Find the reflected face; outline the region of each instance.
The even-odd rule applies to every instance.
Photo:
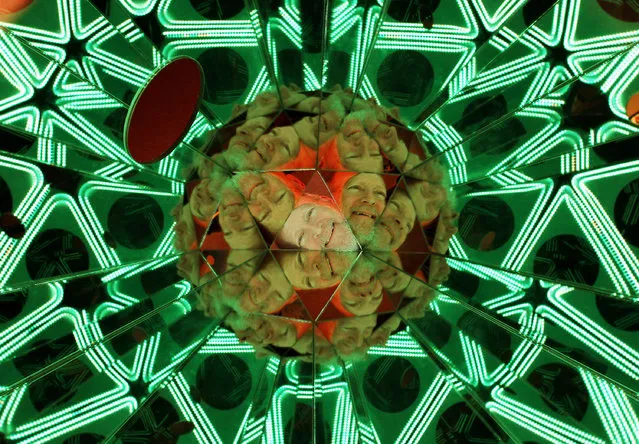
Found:
[[[397,293],[405,289],[408,285],[411,279],[411,278],[408,274],[401,271],[402,267],[401,261],[397,253],[393,253],[385,260],[392,265],[382,264],[382,269],[377,273],[377,277],[382,284],[383,288],[392,293]]]
[[[181,251],[188,251],[196,239],[195,229],[189,204],[187,204],[181,210],[179,219],[175,227],[175,248]]]
[[[382,213],[385,207],[386,191],[385,183],[379,175],[368,173],[361,173],[348,180],[342,192],[342,210],[351,226],[355,235],[359,238],[368,236],[372,231],[376,220]]]
[[[343,216],[337,211],[331,207],[319,204],[309,203],[297,207],[290,215],[278,237],[278,242],[291,248],[298,248],[310,250],[332,249],[337,250],[356,250],[358,245],[352,233],[345,223]]]
[[[270,133],[259,137],[253,148],[246,156],[243,163],[246,169],[255,169],[264,170],[273,169],[290,161],[295,159],[299,152],[299,144],[300,140],[298,134],[292,126],[274,128]]]
[[[349,354],[362,347],[366,338],[370,337],[376,324],[377,315],[373,314],[367,316],[344,319],[339,321],[332,338],[332,342],[339,351],[344,354]]]
[[[351,257],[350,255],[343,255],[338,252],[332,251],[299,251],[295,252],[288,252],[280,257],[280,262],[285,274],[294,287],[300,289],[314,289],[327,288],[332,286],[338,284],[345,271],[348,269]]]
[[[340,121],[338,114],[334,111],[330,111],[314,117],[308,116],[300,120],[293,125],[299,135],[301,141],[312,148],[316,148],[326,142],[335,135]]]
[[[425,181],[408,181],[407,186],[408,192],[414,203],[418,219],[423,222],[436,218],[447,199],[447,190],[440,184],[436,184]]]
[[[255,259],[256,253],[252,250],[230,250],[226,266],[227,272],[222,275],[222,281],[225,295],[230,296],[237,296],[244,290],[249,280],[254,273],[256,268],[259,263],[259,257]]]
[[[340,287],[341,303],[350,312],[358,316],[362,316],[371,314],[375,312],[379,306],[382,300],[382,285],[375,275],[375,265],[362,259],[358,260],[349,274]]]
[[[281,269],[274,259],[267,257],[256,272],[249,281],[246,289],[240,297],[238,307],[241,312],[249,313],[253,312],[272,313],[280,309],[293,294],[293,288],[289,283]]]
[[[349,119],[343,126],[337,137],[337,147],[342,163],[347,169],[360,172],[374,172],[381,173],[383,170],[383,160],[379,145],[365,131],[361,122],[355,119]]]
[[[279,100],[276,94],[272,92],[264,92],[257,95],[255,99],[252,103],[248,105],[247,117],[250,119],[254,117],[258,117],[268,115],[273,113],[280,109],[280,105]]]
[[[208,220],[215,214],[217,207],[217,202],[213,195],[209,189],[211,182],[209,179],[203,179],[195,186],[189,198],[189,203],[193,216],[202,220]]]
[[[236,249],[261,248],[264,245],[257,226],[245,203],[240,193],[231,189],[226,189],[223,193],[219,209],[219,221],[223,231],[224,238],[231,248]]]
[[[379,248],[386,249],[395,250],[403,244],[408,234],[413,228],[415,220],[415,210],[411,201],[407,195],[403,190],[397,190],[393,195],[387,205],[383,213],[375,227],[374,238],[375,243]]]
[[[321,102],[320,97],[314,97],[308,97],[298,103],[295,107],[296,109],[302,111],[316,114],[320,112]]]
[[[280,347],[292,347],[297,341],[297,334],[294,325],[281,319],[263,316],[249,315],[238,319],[233,317],[233,315],[237,317],[237,313],[227,317],[227,323],[233,328],[240,339],[257,346],[263,346],[274,345]]]
[[[259,137],[268,127],[272,119],[265,117],[255,117],[257,118],[248,119],[241,125],[236,128],[236,135],[229,140],[228,147],[228,151],[233,152],[248,152]]]
[[[241,193],[246,200],[250,212],[258,223],[265,227],[272,234],[278,233],[293,210],[295,202],[293,192],[283,183],[277,178],[270,174],[264,173],[245,172],[240,174],[238,181],[238,186]]]

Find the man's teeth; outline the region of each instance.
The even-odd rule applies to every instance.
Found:
[[[355,215],[362,216],[370,218],[374,220],[376,219],[376,216],[374,214],[366,212],[358,211],[353,211],[352,214]]]

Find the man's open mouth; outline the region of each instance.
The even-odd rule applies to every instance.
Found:
[[[380,222],[380,226],[385,229],[388,233],[390,237],[390,243],[392,244],[395,240],[395,234],[393,230],[385,223],[384,222]]]
[[[355,216],[368,218],[374,221],[375,220],[377,219],[377,215],[374,213],[370,211],[362,210],[355,210],[351,211],[351,217]]]
[[[329,247],[333,238],[335,231],[335,223],[331,223],[330,232],[328,239],[325,244],[325,247]]]

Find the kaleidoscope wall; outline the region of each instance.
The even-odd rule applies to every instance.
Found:
[[[0,0],[0,442],[398,443],[639,443],[639,1],[625,0]],[[148,82],[173,61],[188,56],[202,67],[203,87],[197,113],[174,149],[154,162],[139,162],[126,145],[130,116]],[[256,206],[255,190],[272,196],[267,209]],[[333,219],[316,219],[320,207],[337,212]],[[368,191],[380,206],[360,202]],[[310,241],[301,226],[320,230]],[[347,204],[350,187],[361,205]],[[408,227],[389,227],[405,219]]]

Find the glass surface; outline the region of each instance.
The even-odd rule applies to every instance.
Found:
[[[0,395],[0,442],[325,443],[637,443],[639,436],[639,4],[636,0],[13,0],[0,5]],[[199,113],[176,149],[156,164],[140,165],[128,154],[123,141],[125,119],[136,93],[170,61],[187,56],[201,64],[205,81]]]

